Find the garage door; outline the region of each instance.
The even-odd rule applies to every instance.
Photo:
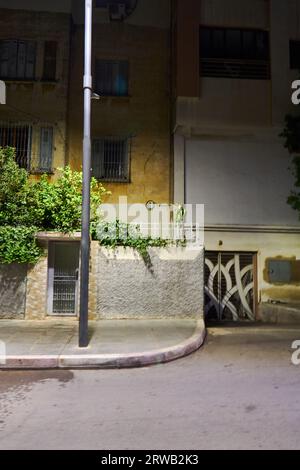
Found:
[[[252,253],[206,252],[205,267],[205,312],[207,320],[220,321],[255,321],[256,313],[256,294],[257,290],[256,269],[256,254]]]

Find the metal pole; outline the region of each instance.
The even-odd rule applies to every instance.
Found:
[[[80,308],[79,331],[79,347],[83,348],[88,346],[89,342],[88,331],[88,315],[89,293],[89,274],[90,252],[90,193],[91,171],[91,108],[92,86],[91,60],[92,44],[92,12],[93,0],[85,0],[85,41],[84,64],[84,81],[83,85],[84,97],[84,128],[83,151],[83,190],[82,213],[81,250],[81,266],[80,289]]]

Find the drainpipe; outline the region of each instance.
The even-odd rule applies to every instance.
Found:
[[[91,171],[91,113],[92,81],[91,57],[92,47],[92,14],[93,0],[85,0],[85,40],[84,63],[84,77],[83,81],[84,103],[84,128],[83,151],[83,190],[82,213],[81,248],[81,265],[80,288],[80,307],[79,330],[79,347],[83,348],[87,347],[89,343],[88,328],[89,281],[90,245],[90,193]]]

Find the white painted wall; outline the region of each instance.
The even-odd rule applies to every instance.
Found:
[[[289,168],[290,158],[280,142],[275,140],[257,141],[245,138],[235,139],[195,139],[186,139],[185,153],[186,171],[185,183],[186,203],[194,203],[205,204],[205,225],[212,225],[218,224],[231,225],[300,226],[296,213],[287,205],[286,200],[293,186],[294,180]]]

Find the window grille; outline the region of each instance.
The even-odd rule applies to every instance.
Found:
[[[16,154],[16,161],[19,166],[28,170],[30,169],[31,158],[32,138],[32,126],[28,124],[12,124],[0,123],[0,147],[14,147]]]
[[[93,176],[100,180],[103,180],[113,182],[129,182],[129,171],[131,147],[131,139],[114,137],[106,137],[101,139],[96,139],[93,141],[92,164]]]
[[[20,167],[32,172],[45,173],[49,173],[53,171],[53,155],[54,131],[53,126],[45,124],[46,125],[34,125],[33,123],[25,122],[0,122],[0,147],[11,147],[15,148],[16,161],[19,166]]]
[[[0,40],[0,78],[3,79],[26,80],[35,79],[36,46],[36,42],[32,41],[10,40]]]

